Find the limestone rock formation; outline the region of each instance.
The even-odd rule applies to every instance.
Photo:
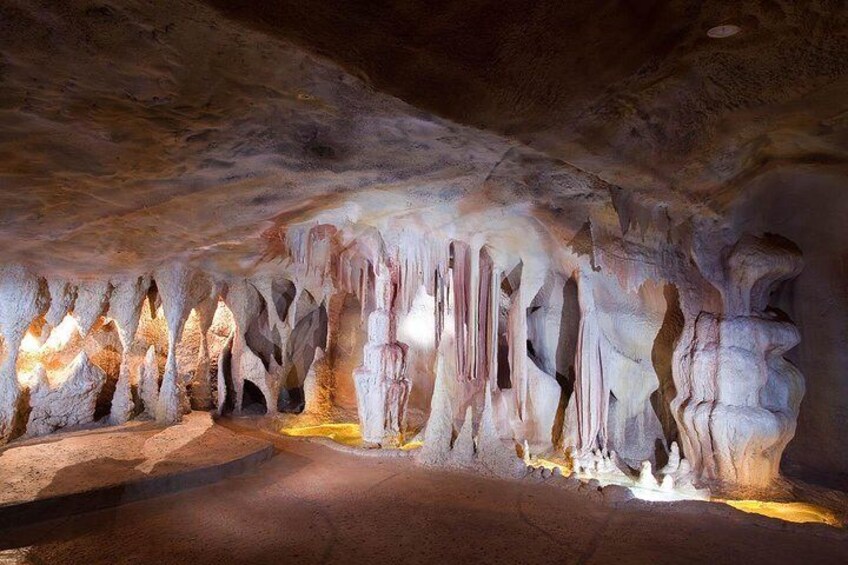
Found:
[[[108,316],[115,321],[118,328],[118,333],[122,348],[120,371],[112,401],[110,420],[112,424],[122,424],[129,420],[135,409],[131,389],[130,351],[138,328],[143,301],[146,296],[151,280],[143,275],[122,280],[116,280],[111,283],[113,288],[109,305]]]
[[[380,263],[377,268],[375,284],[375,308],[368,318],[368,340],[363,353],[363,365],[353,373],[356,385],[357,403],[363,439],[368,442],[378,444],[384,441],[396,441],[403,433],[411,382],[405,373],[406,346],[396,341],[397,323],[395,308],[396,288],[396,275],[387,264]]]
[[[725,251],[717,272],[709,272],[722,297],[722,311],[718,314],[702,311],[693,322],[694,327],[678,345],[676,382],[679,395],[674,402],[682,432],[683,448],[694,469],[702,478],[725,481],[743,486],[766,487],[778,476],[781,453],[794,433],[804,387],[803,378],[795,367],[783,358],[784,354],[798,343],[800,335],[792,322],[767,309],[769,292],[776,283],[796,276],[801,268],[800,252],[786,241],[746,237]]]
[[[182,335],[185,323],[192,308],[208,294],[210,283],[203,275],[194,271],[184,264],[176,263],[155,272],[155,280],[161,297],[169,332],[168,351],[168,360],[159,393],[156,416],[157,421],[164,423],[176,423],[180,420],[184,411],[190,410],[185,388],[186,383],[179,377],[176,355],[176,346]]]
[[[207,335],[212,325],[215,313],[219,303],[219,289],[216,285],[211,288],[211,292],[194,309],[198,317],[199,345],[198,355],[191,386],[191,403],[193,409],[207,410],[212,407],[211,386],[209,340]]]
[[[139,388],[139,396],[143,405],[143,413],[150,418],[155,418],[159,397],[160,378],[156,355],[155,346],[151,345],[147,351],[142,365],[139,368],[138,384]]]
[[[0,266],[0,330],[4,341],[3,353],[4,357],[0,370],[0,444],[8,441],[13,432],[20,394],[17,369],[17,362],[21,343],[30,325],[36,317],[47,309],[48,300],[38,278],[21,265]]]
[[[78,324],[81,335],[86,336],[98,321],[107,311],[109,304],[111,286],[108,280],[88,280],[80,282],[77,286],[77,294],[73,312]]]
[[[516,445],[535,458],[569,458],[579,475],[634,482],[640,468],[650,488],[770,488],[784,471],[840,479],[848,472],[846,433],[848,295],[845,291],[848,44],[844,40],[848,12],[837,2],[638,3],[545,2],[531,9],[522,3],[455,3],[438,10],[424,3],[321,3],[285,2],[299,17],[273,3],[173,0],[164,11],[156,3],[110,0],[108,7],[81,1],[0,4],[1,103],[0,242],[0,444],[18,436],[28,407],[21,388],[33,378],[40,399],[75,405],[71,412],[40,407],[45,430],[87,419],[89,392],[45,382],[74,368],[85,387],[106,374],[94,411],[121,425],[140,410],[164,424],[176,424],[189,409],[239,413],[250,406],[275,420],[300,417],[358,420],[367,444],[405,444],[407,431],[424,438],[417,460],[510,475]],[[716,38],[707,30],[729,22],[739,27],[734,37]],[[58,331],[69,315],[79,331]]]
[[[28,435],[33,436],[48,434],[60,428],[93,422],[97,397],[107,377],[101,369],[91,363],[86,354],[82,351],[61,374],[49,377],[42,366],[37,370],[34,384],[30,388],[29,400],[31,409],[26,429]]]

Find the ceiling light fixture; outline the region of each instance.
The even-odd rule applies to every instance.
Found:
[[[742,29],[738,26],[730,24],[724,25],[716,26],[708,30],[707,33],[708,37],[713,38],[720,39],[730,37],[740,32]]]

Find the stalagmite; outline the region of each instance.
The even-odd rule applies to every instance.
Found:
[[[323,350],[319,346],[316,350],[313,361],[308,371],[303,383],[303,391],[305,404],[303,414],[315,416],[326,416],[332,407],[330,395],[331,391],[320,382],[318,372],[328,370],[325,366],[325,355]]]
[[[232,312],[235,325],[232,344],[232,354],[231,370],[232,382],[235,389],[234,409],[239,413],[243,408],[243,403],[245,380],[257,384],[265,399],[267,411],[273,414],[277,409],[277,396],[282,383],[279,370],[270,371],[273,367],[269,354],[267,367],[247,341],[251,323],[260,315],[264,301],[254,286],[248,281],[240,280],[230,283],[225,300]],[[269,340],[266,335],[263,340]]]
[[[30,389],[30,402],[31,410],[27,426],[27,435],[34,436],[47,434],[61,428],[89,423],[93,421],[97,397],[106,380],[106,374],[99,368],[90,362],[85,352],[81,352],[63,372],[50,379],[40,365],[36,372],[35,382]]]
[[[424,464],[437,465],[444,464],[450,452],[453,432],[453,414],[449,384],[449,380],[454,378],[452,370],[455,359],[454,355],[446,355],[445,351],[448,347],[448,335],[440,346],[437,362],[435,385],[430,405],[429,417],[424,433],[424,444],[418,456],[418,460]]]
[[[364,441],[376,444],[386,441],[397,441],[402,434],[411,382],[405,374],[406,346],[396,341],[395,285],[396,275],[385,263],[379,263],[375,285],[375,309],[368,317],[368,342],[364,348],[363,365],[354,372],[359,417]]]
[[[227,399],[229,391],[228,386],[231,382],[228,383],[228,368],[231,362],[233,342],[236,330],[234,329],[230,334],[221,351],[218,358],[217,385],[216,411],[219,416],[223,413],[227,403]]]
[[[495,422],[495,418],[491,387],[485,386],[484,406],[477,437],[477,458],[480,464],[488,473],[496,476],[513,477],[523,476],[525,464],[517,457],[515,446],[507,447],[499,437]]]
[[[470,405],[465,412],[465,417],[452,447],[448,461],[449,465],[461,467],[472,467],[475,461],[476,449],[474,434],[473,408]]]
[[[111,282],[113,288],[109,304],[108,317],[114,320],[117,326],[122,348],[120,371],[112,401],[110,421],[114,425],[126,423],[131,417],[135,409],[132,397],[130,377],[130,350],[135,338],[141,313],[143,302],[150,284],[150,277],[141,276],[118,280]]]
[[[643,488],[652,489],[659,489],[659,484],[654,476],[652,472],[652,467],[650,461],[642,461],[641,467],[637,485]]]
[[[278,385],[274,378],[266,369],[262,361],[249,347],[245,347],[237,357],[234,354],[232,367],[235,383],[241,382],[243,388],[244,381],[249,381],[255,384],[263,394],[268,412],[272,413],[276,411],[276,399],[278,391]],[[245,409],[243,392],[238,401],[238,411]]]
[[[138,380],[139,388],[139,395],[143,405],[144,414],[151,418],[155,418],[158,404],[160,380],[155,346],[151,345],[148,349],[145,356],[143,364],[139,368],[139,376]]]
[[[21,265],[0,266],[0,328],[4,341],[4,358],[0,370],[0,444],[7,442],[14,431],[15,419],[20,392],[16,367],[21,343],[30,325],[36,317],[48,308],[48,297],[41,287],[39,279]]]

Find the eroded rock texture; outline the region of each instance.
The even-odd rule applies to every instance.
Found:
[[[36,369],[35,381],[30,387],[29,401],[31,408],[26,430],[28,435],[36,436],[50,433],[61,428],[93,422],[97,396],[106,380],[106,376],[101,369],[91,363],[84,351],[71,364],[64,372],[58,375],[51,381],[42,367]]]

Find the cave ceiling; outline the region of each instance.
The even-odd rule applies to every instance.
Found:
[[[149,268],[175,257],[187,257],[220,270],[244,269],[262,255],[262,233],[274,224],[297,221],[353,202],[357,219],[449,206],[459,214],[481,209],[527,210],[567,231],[578,232],[591,210],[627,206],[660,207],[674,223],[693,217],[722,217],[754,178],[777,169],[811,169],[848,173],[848,10],[843,2],[635,2],[344,2],[216,0],[155,3],[126,0],[47,2],[11,0],[0,5],[0,260],[28,262],[42,271],[91,273]],[[721,24],[736,24],[742,31],[724,39],[710,38],[707,31]]]

